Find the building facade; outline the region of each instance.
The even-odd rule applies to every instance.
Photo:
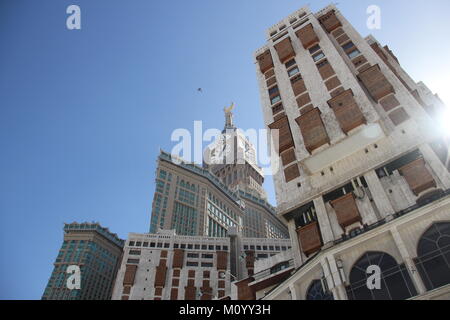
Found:
[[[222,237],[226,237],[228,228],[233,227],[241,229],[243,221],[243,210],[239,199],[234,192],[230,191],[216,176],[200,166],[185,162],[161,150],[156,171],[156,185],[152,208],[150,233],[156,233],[158,229],[175,230],[178,235]]]
[[[284,281],[263,292],[249,280],[244,289],[265,299],[428,299],[449,298],[450,269],[448,257],[450,248],[447,240],[450,232],[448,145],[437,128],[437,122],[444,107],[438,97],[430,92],[423,83],[416,83],[404,70],[390,49],[381,45],[371,36],[363,38],[333,4],[315,13],[304,7],[267,30],[268,42],[255,53],[262,108],[266,127],[279,130],[279,137],[272,163],[281,167],[274,176],[278,215],[287,222],[291,239],[294,269]],[[381,269],[382,289],[370,290],[366,284],[369,267],[375,265]]]
[[[97,223],[77,223],[64,224],[64,240],[54,264],[54,268],[50,278],[43,294],[42,300],[107,300],[111,299],[114,282],[120,263],[124,241],[118,238],[116,234],[111,233],[107,228],[102,227]],[[78,266],[80,269],[80,289],[69,289],[66,282],[71,274],[67,272],[69,266]]]
[[[185,236],[176,234],[174,230],[161,230],[156,234],[130,234],[125,246],[122,262],[114,288],[113,299],[118,300],[204,300],[221,299],[231,295],[231,282],[241,279],[253,273],[255,263],[259,260],[290,250],[290,241],[286,239],[255,239],[243,238],[234,230],[230,230],[229,237]]]

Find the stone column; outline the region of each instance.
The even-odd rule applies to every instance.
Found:
[[[322,196],[319,197],[313,200],[319,225],[322,238],[324,244],[324,248],[326,248],[332,244],[334,240],[334,237],[331,225],[325,205],[324,201]]]
[[[419,295],[423,294],[427,291],[425,286],[407,249],[396,227],[390,229],[392,236],[397,247],[398,248],[403,260],[404,261],[409,274],[416,289]]]
[[[335,296],[338,298],[335,300],[348,300],[347,294],[346,292],[345,285],[342,280],[341,277],[336,261],[333,255],[328,255],[327,258],[329,264],[330,270],[334,284],[336,291]]]
[[[425,160],[428,165],[433,171],[435,175],[440,181],[444,187],[444,189],[450,189],[450,174],[446,168],[439,159],[432,149],[428,144],[422,144],[419,148]]]
[[[291,242],[291,246],[293,254],[295,268],[296,268],[300,267],[303,261],[302,260],[302,255],[301,251],[296,230],[295,222],[293,219],[288,222],[288,229]]]
[[[340,300],[339,298],[339,294],[337,289],[335,286],[334,281],[329,268],[328,261],[326,257],[324,257],[320,262],[322,267],[323,273],[324,276],[327,283],[328,288],[332,293],[335,301],[336,300]]]
[[[373,170],[366,173],[364,177],[370,190],[372,197],[376,205],[378,210],[383,218],[393,214],[395,212],[383,187],[375,171]]]

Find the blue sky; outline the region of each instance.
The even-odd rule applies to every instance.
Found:
[[[40,299],[52,269],[52,265],[62,241],[64,222],[98,221],[123,238],[130,232],[144,232],[148,230],[153,190],[156,158],[160,147],[169,150],[174,146],[169,137],[175,128],[193,129],[193,120],[203,120],[203,128],[223,128],[222,108],[232,101],[236,102],[235,121],[240,128],[261,128],[263,123],[253,61],[253,51],[264,44],[266,29],[306,3],[302,1],[272,0],[219,1],[81,0],[0,0],[0,227],[0,299]],[[450,46],[448,39],[450,2],[446,0],[413,1],[341,0],[337,6],[363,35],[374,34],[382,44],[388,44],[414,79],[422,80],[449,104],[450,100],[448,85]],[[82,13],[82,30],[70,31],[66,28],[66,8],[71,4],[80,5]],[[366,29],[366,8],[372,4],[380,5],[382,12],[382,29],[374,31]],[[311,0],[311,9],[316,12],[330,2]],[[272,182],[269,176],[266,185],[272,204],[274,200]],[[203,87],[203,94],[196,91],[197,87]]]

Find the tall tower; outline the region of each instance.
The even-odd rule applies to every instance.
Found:
[[[261,198],[266,199],[266,193],[262,186],[264,181],[264,176],[263,171],[258,165],[256,159],[256,151],[254,146],[244,133],[235,126],[233,122],[233,116],[234,102],[230,107],[224,108],[225,122],[224,128],[220,137],[213,143],[207,147],[204,153],[204,166],[223,181],[223,183],[233,190],[240,190],[254,194]]]
[[[266,298],[296,297],[300,299],[326,298],[343,299],[402,299],[418,296],[449,283],[450,269],[443,256],[437,253],[444,245],[443,239],[450,233],[450,200],[449,196],[450,176],[446,165],[448,150],[436,125],[443,107],[438,98],[421,83],[417,83],[405,72],[392,52],[371,36],[363,38],[333,4],[315,13],[303,7],[267,30],[267,43],[254,53],[263,114],[266,127],[279,130],[278,152],[272,157],[282,165],[274,177],[278,213],[288,224],[296,267],[308,265],[270,293]],[[381,290],[375,293],[365,286],[366,273],[362,272],[368,265],[378,263],[385,281]],[[441,271],[438,277],[424,257],[428,254],[433,256]],[[389,269],[397,276],[396,280],[388,277]],[[425,246],[426,238],[432,234],[429,247]]]
[[[288,234],[287,229],[284,223],[276,217],[274,208],[267,201],[267,196],[263,187],[264,177],[263,170],[258,166],[256,158],[256,150],[254,146],[241,130],[236,127],[233,122],[233,112],[234,104],[227,108],[224,108],[225,124],[222,134],[217,140],[207,147],[204,153],[205,159],[204,166],[220,179],[229,188],[238,194],[245,209],[245,213],[243,219],[243,237],[268,238],[288,238]]]

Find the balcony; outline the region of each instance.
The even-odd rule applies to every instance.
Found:
[[[353,193],[349,193],[341,197],[330,202],[331,206],[334,208],[337,218],[339,224],[345,231],[345,228],[357,222],[361,222],[362,220],[358,209],[355,200]]]
[[[434,179],[431,174],[425,166],[425,162],[423,158],[419,158],[400,168],[399,171],[404,177],[409,186],[413,193],[417,196],[421,193],[429,189],[436,187],[436,183]]]
[[[337,96],[328,101],[329,106],[331,107],[339,123],[342,130],[346,134],[353,129],[367,122],[363,115],[354,98],[353,93],[351,89],[350,89],[343,92]]]
[[[316,33],[315,32],[313,27],[312,24],[308,24],[308,25],[304,27],[296,32],[297,37],[299,38],[305,49],[318,42],[319,40]]]
[[[337,18],[334,10],[330,10],[329,12],[325,14],[318,18],[318,19],[327,32],[331,32],[337,28],[342,25],[338,18]]]
[[[264,73],[270,69],[274,67],[272,58],[271,54],[269,50],[267,50],[256,58],[259,64],[261,72]]]
[[[321,114],[320,109],[316,108],[295,119],[300,128],[303,138],[305,147],[310,153],[321,146],[325,144],[329,143],[329,138],[320,115]]]
[[[378,65],[375,65],[371,67],[360,73],[359,73],[358,77],[362,82],[366,88],[373,99],[377,102],[382,98],[390,94],[395,92],[394,88],[381,71]]]
[[[295,56],[295,52],[293,48],[291,43],[291,39],[288,37],[276,44],[274,46],[277,52],[281,63],[284,63],[289,59]]]
[[[308,256],[317,251],[321,248],[322,244],[318,223],[315,221],[297,229],[297,233],[301,248],[304,253]]]

